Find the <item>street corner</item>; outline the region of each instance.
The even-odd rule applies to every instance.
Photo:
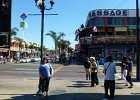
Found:
[[[23,79],[23,80],[12,82],[10,82],[0,83],[0,100],[36,100],[35,97],[32,96],[36,93],[36,92],[38,88],[37,89],[38,85],[38,80],[36,79]],[[34,98],[35,99],[30,99],[33,98]]]
[[[132,82],[134,86],[132,87],[135,88],[136,90],[140,90],[140,80],[135,79],[137,78],[132,78]]]
[[[35,91],[38,86],[38,79],[24,79],[22,80],[13,82],[9,82],[1,83],[0,86],[0,93],[3,94],[3,93],[6,94],[11,93],[15,94],[26,93],[33,93],[33,91]]]

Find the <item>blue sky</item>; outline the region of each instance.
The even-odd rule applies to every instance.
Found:
[[[55,16],[49,16],[51,15],[45,16],[44,21],[44,45],[45,47],[50,49],[54,49],[54,45],[53,41],[49,36],[45,36],[45,34],[49,32],[51,30],[55,31],[56,33],[63,32],[67,35],[64,37],[62,37],[66,40],[68,40],[72,43],[71,44],[70,46],[74,48],[75,46],[78,42],[73,40],[76,38],[74,34],[76,29],[80,27],[81,24],[85,24],[88,12],[95,9],[135,9],[136,2],[135,4],[135,1],[137,0],[54,0],[55,2],[53,9],[49,11],[47,10],[46,9],[45,14],[59,14]],[[21,28],[19,23],[22,21],[23,21],[20,17],[22,13],[25,13],[26,15],[31,14],[40,14],[40,10],[35,6],[35,4],[34,0],[12,0],[12,27],[16,27],[20,30],[19,31],[16,36],[22,38],[23,29]],[[41,16],[26,16],[28,17],[24,20],[28,23],[28,28],[26,29],[24,29],[24,39],[40,44],[41,36]],[[46,7],[50,7],[49,0],[45,0]]]

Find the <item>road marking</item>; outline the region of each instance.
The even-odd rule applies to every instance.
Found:
[[[64,66],[62,66],[58,67],[55,71],[54,69],[54,74],[62,69],[63,69]]]

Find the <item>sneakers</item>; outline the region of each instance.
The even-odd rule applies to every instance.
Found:
[[[130,87],[127,88],[133,88],[132,84]]]
[[[38,95],[42,95],[42,91],[40,90],[38,90],[36,94]]]
[[[47,94],[45,90],[42,94],[43,96],[47,96],[45,95]]]
[[[41,94],[45,97],[48,97],[48,92],[45,91]]]

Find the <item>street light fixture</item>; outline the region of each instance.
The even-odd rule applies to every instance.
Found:
[[[8,6],[7,2],[6,2],[3,0],[2,0],[0,6],[0,11],[1,13],[5,13],[8,8]]]
[[[41,20],[41,62],[42,64],[43,56],[43,42],[44,28],[44,10],[51,10],[53,8],[54,2],[53,0],[50,0],[50,3],[51,7],[50,8],[46,8],[45,3],[44,4],[45,0],[34,0],[37,7],[38,8],[39,8],[41,12],[41,17],[42,15]]]
[[[4,39],[3,38],[7,40],[3,42],[3,45],[0,44],[0,48],[10,48],[11,36],[10,29],[11,31],[11,12],[12,0],[0,0],[0,30],[1,34],[0,35],[0,40]],[[7,32],[8,34],[7,35],[3,34],[3,32]]]

